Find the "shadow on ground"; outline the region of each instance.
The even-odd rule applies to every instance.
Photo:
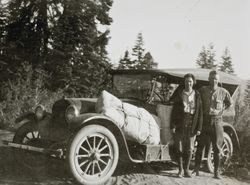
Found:
[[[122,185],[132,185],[152,184],[161,185],[166,184],[189,185],[207,184],[218,185],[222,185],[247,184],[249,183],[244,183],[233,178],[226,177],[221,181],[217,181],[212,178],[212,174],[204,173],[203,171],[201,177],[189,179],[180,179],[176,178],[177,169],[175,163],[162,163],[142,164],[137,164],[129,163],[126,161],[120,165],[114,174],[104,185],[113,185],[117,184]],[[46,160],[45,163],[42,163],[43,168],[39,172],[34,170],[29,170],[20,164],[16,161],[13,149],[11,148],[0,145],[0,184],[11,185],[71,185],[75,183],[69,172],[67,168],[67,162],[63,160],[52,158]],[[9,134],[4,134],[0,132],[0,138],[2,139],[13,140]],[[30,160],[34,159],[39,161],[39,156],[30,158]]]
[[[70,176],[65,165],[65,161],[57,160],[59,159],[54,159],[48,160],[46,165],[44,165],[44,168],[38,172],[38,171],[28,169],[18,163],[15,158],[13,149],[6,147],[0,147],[0,184],[45,184],[53,184],[57,185],[62,184],[73,184],[73,180]]]
[[[0,184],[29,185],[33,184],[44,185],[52,184],[55,185],[70,185],[75,183],[68,170],[66,164],[67,164],[65,160],[51,158],[44,163],[43,169],[38,172],[37,171],[28,169],[21,165],[15,158],[14,152],[18,152],[11,148],[2,146],[0,148]],[[155,181],[156,175],[159,175],[159,170],[168,170],[175,166],[172,164],[161,165],[157,164],[150,166],[146,164],[142,164],[125,163],[121,167],[117,169],[113,176],[105,185],[116,184],[131,184],[128,182],[132,182],[136,179],[143,182]],[[166,176],[172,177],[176,174],[167,173],[169,174],[163,174]],[[123,182],[116,182],[120,180]]]

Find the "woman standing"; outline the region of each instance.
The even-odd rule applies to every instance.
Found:
[[[193,87],[195,84],[195,78],[193,74],[189,73],[184,76],[184,88],[179,87],[175,92],[170,101],[173,102],[173,109],[172,113],[170,126],[174,135],[174,140],[175,146],[177,150],[177,159],[179,170],[178,177],[182,177],[183,170],[184,168],[184,177],[192,177],[189,171],[190,161],[191,160],[194,147],[194,143],[196,135],[200,135],[202,128],[202,105],[201,98],[199,92],[193,89]]]

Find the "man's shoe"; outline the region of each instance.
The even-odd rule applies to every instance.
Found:
[[[214,174],[214,178],[217,179],[222,179],[222,178],[219,173],[220,172],[215,172]]]
[[[189,171],[184,171],[184,177],[191,178],[192,177]]]

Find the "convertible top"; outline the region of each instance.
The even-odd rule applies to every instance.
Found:
[[[209,82],[208,81],[209,71],[210,73],[211,69],[191,68],[182,68],[176,69],[172,68],[174,69],[153,69],[139,70],[133,69],[115,70],[111,71],[111,74],[145,74],[158,75],[162,75],[168,77],[169,80],[173,82],[178,82],[183,81],[183,79],[184,75],[188,73],[192,73],[195,77],[197,81]],[[235,85],[237,86],[241,84],[241,81],[237,76],[228,74],[223,72],[219,71],[220,78],[220,82],[226,85]]]

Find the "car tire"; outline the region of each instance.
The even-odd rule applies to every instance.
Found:
[[[221,167],[220,169],[223,173],[225,171],[228,166],[229,163],[233,153],[233,144],[231,139],[229,135],[225,132],[223,133],[224,141],[222,147]],[[212,146],[212,142],[209,147],[207,159],[206,164],[207,162],[207,168],[208,172],[213,173],[214,171],[213,151]]]
[[[100,125],[88,125],[88,126],[81,128],[72,138],[69,144],[67,152],[67,158],[70,172],[77,182],[81,184],[89,184],[93,185],[98,184],[102,184],[108,180],[112,175],[117,167],[119,156],[119,147],[116,138],[112,132],[105,127]]]
[[[26,150],[18,149],[14,148],[13,150],[15,159],[16,159],[17,163],[24,167],[28,170],[34,173],[39,173],[45,170],[46,169],[46,165],[48,158],[43,154]],[[31,146],[40,147],[44,147],[43,143],[42,142],[41,137],[39,133],[37,125],[31,122],[27,122],[18,129],[15,134],[13,139],[13,143],[30,145]]]

